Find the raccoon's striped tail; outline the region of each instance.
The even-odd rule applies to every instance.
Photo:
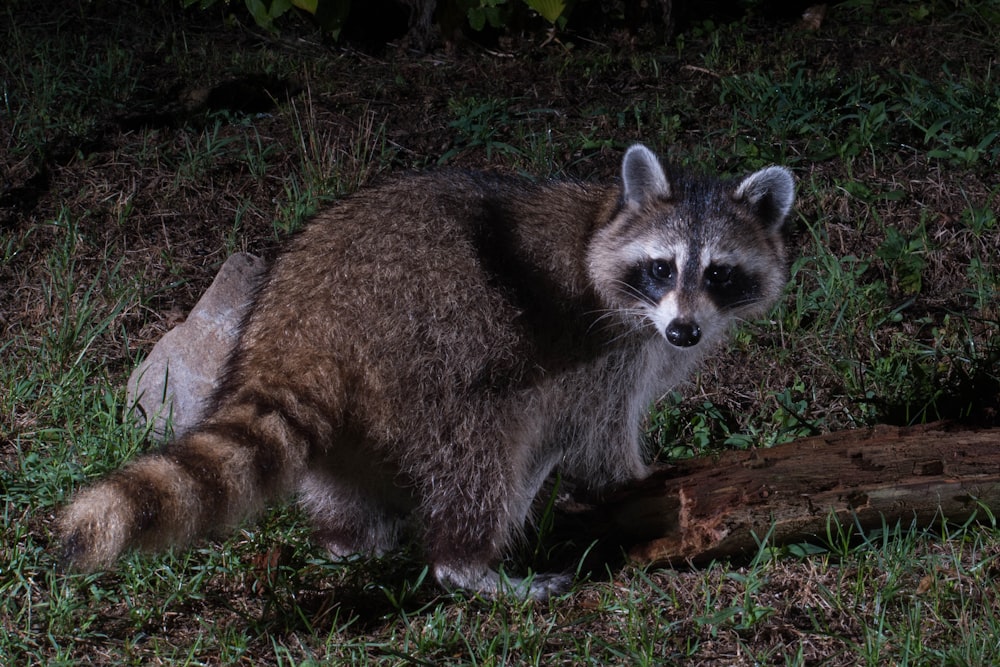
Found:
[[[267,501],[290,493],[304,462],[303,450],[290,441],[290,430],[281,418],[272,414],[270,419],[257,420],[254,427],[238,426],[236,420],[210,422],[170,444],[161,452],[145,455],[78,494],[58,519],[63,561],[72,570],[91,571],[109,567],[124,551],[135,548],[150,551],[185,545],[197,538],[228,529],[261,511]]]

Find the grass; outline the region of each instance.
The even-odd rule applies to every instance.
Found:
[[[247,30],[206,14],[159,8],[8,3],[0,23],[0,165],[0,486],[4,518],[0,552],[0,654],[13,664],[503,664],[601,664],[990,665],[1000,651],[999,532],[989,507],[967,525],[891,525],[867,534],[838,527],[809,545],[763,545],[755,559],[684,570],[610,567],[581,580],[570,593],[544,604],[485,601],[439,591],[415,553],[333,565],[309,542],[307,526],[293,507],[275,508],[260,521],[187,551],[156,556],[130,555],[112,572],[86,576],[59,573],[52,538],[52,518],[72,491],[150,446],[125,406],[124,383],[132,367],[195,302],[228,254],[243,249],[268,255],[318,207],[385,174],[411,169],[488,166],[535,175],[614,178],[622,148],[638,138],[691,168],[737,173],[776,161],[793,167],[799,183],[793,276],[785,297],[766,321],[746,323],[692,382],[663,400],[650,415],[648,438],[663,458],[701,455],[725,448],[765,447],[812,434],[879,423],[910,424],[945,418],[991,427],[1000,409],[1000,229],[997,225],[1000,91],[994,67],[1000,15],[991,1],[874,3],[858,0],[833,5],[819,33],[800,32],[790,23],[756,17],[721,25],[697,19],[665,46],[642,41],[623,56],[615,32],[533,52],[526,41],[504,58],[469,47],[424,59],[324,48],[303,25],[246,47]],[[294,78],[300,92],[260,115],[190,106],[187,95],[238,73]],[[514,572],[537,560],[530,553],[505,565]]]

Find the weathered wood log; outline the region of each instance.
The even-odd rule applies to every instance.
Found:
[[[831,519],[864,530],[900,523],[930,526],[944,518],[955,523],[1000,513],[1000,430],[966,430],[940,423],[921,427],[903,428],[882,426],[867,430],[853,430],[800,440],[768,449],[726,453],[716,458],[685,461],[670,465],[598,506],[577,510],[584,523],[629,546],[628,555],[637,562],[675,565],[703,563],[715,558],[749,556],[759,549],[759,540],[767,536],[771,545],[824,541]]]

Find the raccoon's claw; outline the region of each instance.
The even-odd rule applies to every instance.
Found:
[[[510,596],[522,599],[531,599],[543,601],[556,594],[562,593],[569,589],[572,579],[570,575],[558,573],[541,573],[525,578],[509,577],[487,567],[435,565],[434,570],[435,577],[442,586],[450,590],[462,590],[476,593],[488,599]]]

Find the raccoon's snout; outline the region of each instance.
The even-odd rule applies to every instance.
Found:
[[[690,347],[695,345],[700,341],[701,335],[701,329],[696,323],[678,319],[674,319],[666,328],[665,335],[668,341],[672,344],[678,347]]]

